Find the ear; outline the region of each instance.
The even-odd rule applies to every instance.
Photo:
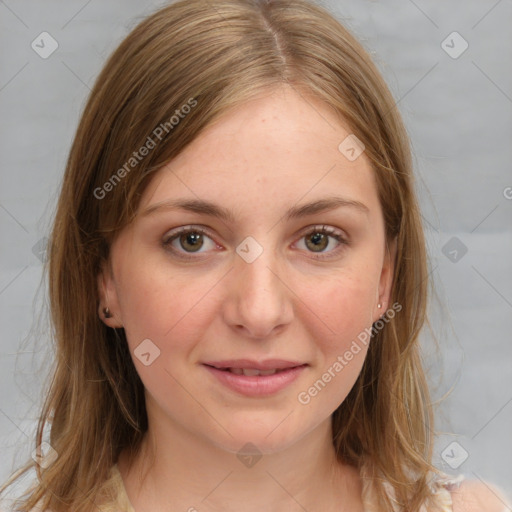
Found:
[[[381,308],[377,308],[377,304],[375,307],[374,322],[380,318],[389,307],[391,299],[391,292],[395,270],[397,249],[397,236],[390,241],[386,241],[386,246],[384,260],[379,283],[377,302],[381,304]]]
[[[110,262],[103,261],[101,266],[101,270],[97,277],[97,283],[99,300],[98,313],[101,320],[108,326],[114,328],[118,328],[123,327],[122,318],[120,312],[117,290]],[[110,313],[110,317],[106,318],[104,308],[108,308]]]

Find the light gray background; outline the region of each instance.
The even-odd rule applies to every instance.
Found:
[[[379,1],[333,0],[325,2],[367,47],[388,82],[406,122],[412,140],[432,272],[439,300],[432,303],[433,326],[439,339],[443,364],[436,363],[430,337],[426,333],[423,340],[433,379],[433,394],[436,399],[453,387],[452,395],[439,408],[437,428],[445,432],[436,442],[436,463],[449,473],[492,482],[512,494],[512,187],[512,30],[512,2],[508,0],[451,1],[399,0]],[[36,324],[46,288],[39,289],[42,265],[34,247],[47,235],[65,162],[84,101],[105,60],[131,28],[163,2],[127,0],[52,1],[0,0],[0,107],[1,115],[0,232],[1,236],[0,305],[2,332],[0,363],[0,476],[1,481],[33,451],[32,437],[41,400],[44,371],[50,358],[46,323]],[[44,60],[30,46],[43,30],[50,33],[60,47]],[[457,58],[450,57],[440,44],[456,30],[470,46]],[[465,450],[469,457],[453,471],[440,455],[453,440],[459,444],[448,451],[451,463]],[[452,52],[462,49],[458,39],[447,39]]]

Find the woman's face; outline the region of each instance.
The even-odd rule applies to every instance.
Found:
[[[353,386],[364,361],[368,346],[357,339],[387,310],[392,269],[385,247],[384,224],[372,170],[364,153],[354,159],[360,149],[345,138],[351,133],[324,105],[284,87],[234,110],[212,125],[167,166],[158,172],[143,195],[137,219],[120,233],[110,248],[112,272],[106,270],[100,277],[101,308],[108,306],[114,317],[104,320],[110,327],[124,327],[133,361],[146,390],[146,404],[150,426],[163,425],[198,436],[235,453],[249,441],[264,453],[284,449],[327,422]],[[255,375],[257,370],[268,370],[269,375]]]

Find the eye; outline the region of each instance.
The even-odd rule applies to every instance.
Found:
[[[322,255],[318,256],[314,257],[318,259],[323,259],[337,253],[344,248],[345,245],[348,245],[348,242],[341,232],[335,229],[324,226],[316,226],[303,235],[300,240],[305,240],[304,247],[305,245],[307,251]],[[322,256],[325,252],[328,256]],[[330,246],[331,250],[327,250]],[[331,249],[334,244],[334,249]]]
[[[186,226],[178,229],[172,232],[165,237],[162,243],[165,248],[169,248],[173,252],[184,258],[191,258],[186,254],[202,253],[214,248],[218,247],[208,234],[207,231],[200,227]],[[206,249],[204,251],[200,250],[204,248]]]
[[[185,226],[172,231],[164,237],[162,244],[165,248],[171,251],[179,257],[185,259],[196,259],[193,254],[200,254],[219,247],[212,239],[207,230],[198,226]],[[316,254],[315,259],[324,259],[337,254],[349,243],[340,231],[326,226],[314,226],[301,236],[300,241],[305,240],[304,246],[306,251]]]

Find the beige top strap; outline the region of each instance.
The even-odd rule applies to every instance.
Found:
[[[434,498],[436,512],[453,512],[453,507],[451,491],[459,487],[465,477],[461,474],[455,477],[451,477],[443,473],[433,480],[430,485]],[[373,483],[373,473],[367,465],[363,465],[361,469],[362,485],[362,496],[364,512],[380,512],[376,495]],[[389,482],[384,482],[384,486],[392,503],[396,502],[394,490]],[[425,504],[421,507],[419,512],[429,512]],[[394,512],[399,512],[398,504],[394,508]]]
[[[124,485],[120,471],[116,463],[111,469],[111,475],[102,488],[102,501],[104,504],[97,507],[103,512],[135,512],[133,507],[128,498]]]

